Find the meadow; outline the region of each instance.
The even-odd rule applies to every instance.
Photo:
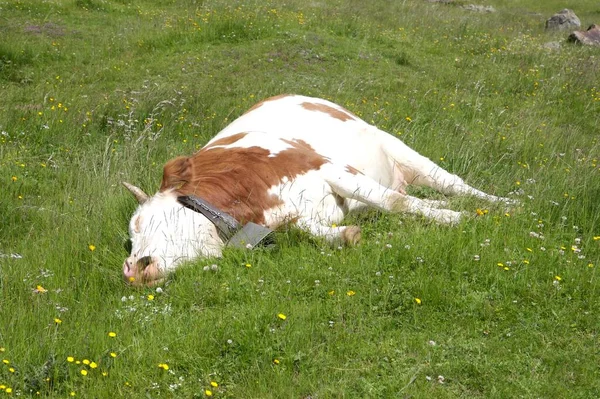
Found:
[[[584,26],[600,22],[600,4],[595,0],[481,0],[497,12],[479,13],[464,10],[465,0],[446,4],[415,0],[230,1],[220,0],[0,0],[0,365],[0,397],[253,398],[600,398],[600,166],[600,49],[566,43],[567,32],[545,32],[544,21],[562,8],[573,8]],[[336,248],[293,228],[276,233],[277,247],[246,251],[227,249],[222,258],[197,260],[180,268],[160,287],[132,288],[122,279],[121,266],[126,256],[127,224],[137,204],[120,184],[126,180],[151,193],[158,189],[164,163],[175,156],[193,153],[255,102],[285,92],[329,98],[393,135],[483,191],[520,200],[509,208],[469,198],[449,198],[450,207],[470,214],[459,226],[441,226],[415,216],[371,212],[348,217],[363,228],[363,243],[355,248]],[[441,198],[438,194],[419,188],[413,195]]]

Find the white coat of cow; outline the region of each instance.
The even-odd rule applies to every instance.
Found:
[[[206,217],[181,205],[176,198],[181,195],[196,195],[242,222],[255,222],[275,229],[283,224],[293,222],[300,228],[332,242],[339,241],[352,245],[360,240],[360,227],[338,225],[349,211],[370,206],[384,211],[420,214],[441,223],[457,223],[462,214],[442,207],[443,201],[426,200],[407,195],[404,189],[407,184],[427,186],[448,195],[465,194],[491,201],[509,201],[502,198],[487,194],[468,185],[459,177],[448,172],[389,134],[365,122],[342,107],[326,100],[294,95],[283,95],[260,102],[224,129],[192,156],[176,158],[165,164],[160,192],[150,197],[137,187],[124,183],[140,202],[129,226],[133,250],[122,266],[125,279],[136,284],[155,284],[183,261],[201,257],[220,256],[225,243],[220,238],[216,228]]]

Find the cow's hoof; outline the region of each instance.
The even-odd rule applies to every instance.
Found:
[[[342,238],[345,244],[350,246],[354,246],[360,243],[361,237],[361,231],[360,227],[356,226],[348,226],[343,230],[342,234]]]

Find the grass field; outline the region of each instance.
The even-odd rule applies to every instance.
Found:
[[[386,1],[64,0],[0,0],[0,361],[0,396],[178,398],[226,397],[245,398],[600,398],[600,259],[600,50],[565,43],[567,32],[544,32],[544,20],[563,8],[573,8],[585,26],[600,22],[600,4],[595,0],[481,0],[498,12],[472,13],[460,7],[466,0],[445,5],[419,0]],[[457,226],[445,228],[418,217],[373,212],[349,218],[363,227],[363,243],[357,248],[335,248],[294,229],[277,233],[277,248],[252,251],[227,250],[221,259],[198,260],[179,269],[161,288],[133,289],[121,277],[128,221],[137,203],[119,184],[126,180],[152,193],[159,187],[163,164],[172,157],[192,153],[255,102],[283,92],[328,98],[394,135],[476,187],[490,193],[520,199],[520,205],[509,209],[472,199],[450,199],[450,207],[473,215]],[[440,196],[425,190],[413,190],[414,195]]]

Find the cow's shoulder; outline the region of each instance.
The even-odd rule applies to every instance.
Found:
[[[257,132],[245,132],[215,140],[191,156],[174,158],[164,166],[161,191],[174,190],[180,195],[197,195],[240,220],[264,223],[264,211],[281,205],[285,200],[272,193],[274,188],[283,183],[293,181],[296,177],[321,168],[329,159],[315,151],[312,146],[301,139],[280,139]]]

